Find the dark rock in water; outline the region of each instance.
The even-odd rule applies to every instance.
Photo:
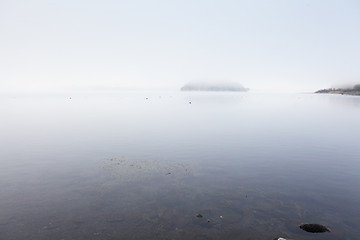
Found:
[[[197,214],[196,216],[197,218],[201,218],[204,217],[200,214]]]
[[[299,227],[303,230],[307,232],[316,233],[330,232],[330,230],[326,227],[322,225],[318,224],[304,224]]]

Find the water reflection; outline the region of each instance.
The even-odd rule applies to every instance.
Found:
[[[331,96],[313,95],[215,94],[185,95],[181,93],[131,93],[118,96],[74,96],[70,99],[61,97],[28,99],[10,99],[1,107],[8,112],[3,119],[1,142],[0,199],[0,239],[273,239],[280,236],[291,239],[356,239],[360,232],[360,190],[353,185],[360,180],[358,158],[360,150],[355,132],[360,116],[356,108],[345,110],[342,104],[335,104],[341,96]],[[332,232],[316,235],[302,231],[298,226],[311,222],[323,224],[330,228]],[[337,115],[346,112],[346,117]],[[188,103],[190,97],[193,104]]]
[[[327,100],[331,102],[331,104],[340,104],[345,108],[355,108],[355,109],[360,107],[360,98],[359,96],[341,95],[337,95],[333,96],[333,95],[326,97],[326,95],[322,94],[322,97],[326,98]]]

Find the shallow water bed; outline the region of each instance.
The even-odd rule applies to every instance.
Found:
[[[72,96],[71,100],[62,96],[6,99],[3,106],[7,113],[3,119],[0,154],[2,167],[0,171],[0,239],[246,239],[273,239],[280,236],[291,239],[356,239],[360,233],[360,191],[352,183],[360,181],[358,157],[360,150],[355,134],[360,117],[360,102],[357,98],[345,96],[297,95],[274,95],[243,93],[123,93],[110,96]],[[331,232],[315,234],[302,231],[299,226],[305,223],[320,223],[330,228]]]

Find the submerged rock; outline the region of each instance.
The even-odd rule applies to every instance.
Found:
[[[318,224],[304,224],[299,227],[303,230],[307,232],[316,233],[330,232],[330,230],[326,227],[322,225]]]

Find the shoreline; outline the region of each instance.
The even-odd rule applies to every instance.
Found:
[[[319,90],[314,93],[318,93],[333,94],[349,95],[354,96],[360,96],[360,91],[358,90],[348,89],[350,90],[335,90],[329,89],[325,89],[323,90]]]

